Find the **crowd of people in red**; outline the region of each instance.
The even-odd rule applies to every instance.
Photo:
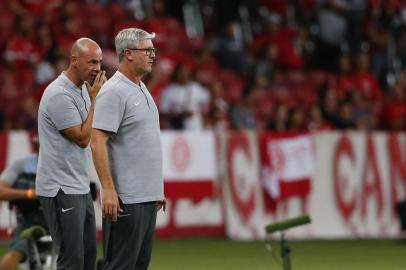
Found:
[[[158,52],[152,73],[144,80],[160,108],[162,129],[214,130],[241,129],[271,130],[275,131],[341,129],[382,130],[406,130],[406,70],[406,2],[399,0],[309,0],[287,1],[278,0],[246,1],[198,1],[204,32],[203,36],[190,34],[188,22],[182,15],[182,8],[188,1],[168,1],[162,0],[140,1],[110,1],[13,0],[0,2],[0,43],[2,64],[0,68],[0,130],[23,129],[36,130],[38,102],[47,84],[66,68],[69,51],[73,41],[82,36],[93,38],[103,49],[103,66],[109,77],[115,72],[118,62],[114,49],[114,35],[121,29],[127,27],[139,27],[158,34],[154,42]],[[238,10],[245,7],[251,17],[248,23],[241,19]],[[145,8],[148,1],[153,10],[142,18],[137,11]]]

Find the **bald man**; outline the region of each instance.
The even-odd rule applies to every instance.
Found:
[[[91,136],[94,108],[94,101],[101,87],[106,80],[105,72],[101,71],[102,51],[96,42],[87,38],[80,38],[72,45],[69,67],[47,87],[41,99],[38,115],[38,131],[40,146],[36,184],[36,193],[39,199],[58,255],[57,268],[65,270],[90,270],[94,269],[96,253],[96,233],[94,211],[89,186],[90,182],[89,173],[91,158],[89,143]]]

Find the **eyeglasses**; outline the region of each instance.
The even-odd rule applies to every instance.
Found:
[[[135,50],[144,51],[146,56],[152,57],[150,56],[155,55],[156,55],[157,51],[157,49],[155,48],[128,48],[128,50]]]

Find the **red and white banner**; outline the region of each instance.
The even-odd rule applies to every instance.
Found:
[[[217,194],[217,165],[215,151],[215,138],[213,133],[209,132],[193,132],[189,133],[173,132],[163,132],[161,137],[163,150],[163,173],[165,180],[165,195],[174,198],[183,198],[188,197],[197,200],[210,196],[212,197]]]
[[[395,203],[406,198],[406,134],[352,132],[348,133],[332,132],[323,132],[295,137],[298,141],[292,141],[279,138],[276,142],[276,147],[272,148],[272,140],[262,140],[267,136],[253,132],[237,132],[223,133],[217,136],[210,132],[190,133],[162,132],[166,194],[169,202],[167,212],[159,214],[157,236],[162,237],[174,237],[190,235],[227,235],[234,239],[256,239],[265,237],[264,225],[306,213],[312,217],[312,224],[288,230],[286,236],[301,238],[395,237],[400,235],[399,221],[394,208]],[[276,170],[279,181],[293,183],[299,179],[311,177],[311,189],[299,188],[295,196],[281,196],[276,200],[269,201],[260,178],[261,166],[260,158],[263,162],[265,153],[272,159],[262,163]],[[32,135],[24,132],[0,133],[0,168],[2,169],[14,160],[31,152],[32,148],[31,139]],[[14,216],[10,216],[6,202],[0,202],[0,234],[5,232],[10,225],[15,223]],[[100,229],[100,205],[95,203],[97,223]],[[285,194],[282,187],[280,195]]]
[[[311,198],[309,203],[310,213],[313,219],[312,230],[315,237],[347,237],[351,236],[368,237],[387,237],[399,235],[399,223],[394,207],[395,202],[406,197],[406,155],[405,134],[372,133],[341,133],[329,132],[315,134],[317,148],[315,174]]]
[[[162,132],[163,154],[163,170],[165,182],[165,190],[168,203],[166,213],[159,212],[157,223],[157,237],[197,235],[225,235],[224,222],[219,194],[215,148],[215,138],[212,132],[196,133]],[[22,131],[17,132],[0,133],[0,171],[15,160],[32,152],[32,134]],[[8,228],[15,226],[15,215],[9,211],[7,202],[0,202],[0,236],[5,235]],[[97,227],[101,229],[101,209],[99,201],[95,201],[95,210]],[[99,182],[93,165],[91,171],[92,181]]]
[[[260,134],[260,141],[262,181],[269,195],[275,200],[282,200],[289,197],[298,196],[303,197],[307,196],[310,191],[311,182],[314,172],[314,147],[311,135],[308,133],[289,132],[291,133],[264,133]]]
[[[288,237],[305,238],[320,237],[324,238],[351,237],[399,237],[399,221],[393,205],[400,200],[406,198],[406,134],[321,132],[311,135],[312,146],[304,147],[303,153],[310,153],[313,148],[313,164],[300,172],[311,175],[309,168],[313,168],[312,189],[304,188],[298,196],[286,196],[274,201],[270,204],[263,192],[256,187],[261,185],[254,167],[258,165],[255,157],[256,145],[249,135],[233,134],[222,140],[225,154],[225,169],[228,173],[224,177],[224,198],[226,209],[226,226],[228,235],[235,239],[254,239],[261,235],[261,226],[308,213],[313,221],[310,225],[297,227],[287,231]],[[278,174],[295,178],[301,174],[289,172]],[[265,145],[260,139],[261,153],[266,153]],[[291,149],[297,149],[295,144]],[[297,166],[303,166],[294,161]],[[253,224],[260,224],[258,228]],[[260,202],[262,197],[265,203]],[[295,160],[295,156],[289,155]]]
[[[163,171],[165,182],[165,193],[168,203],[167,212],[159,212],[157,223],[157,237],[163,237],[183,236],[198,235],[224,235],[224,220],[221,208],[220,188],[217,181],[218,177],[215,137],[212,132],[162,132],[163,159]]]

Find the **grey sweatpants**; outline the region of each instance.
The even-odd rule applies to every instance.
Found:
[[[132,204],[120,204],[123,212],[119,214],[116,222],[112,222],[111,219],[103,218],[104,259],[103,270],[147,270],[150,262],[156,222],[157,212],[157,202],[151,202]]]
[[[43,209],[44,215],[52,237],[54,247],[58,255],[57,266],[57,270],[94,270],[95,266],[96,252],[96,232],[94,208],[90,193],[81,195],[71,194],[65,194],[61,189],[55,197],[39,197],[40,202]]]

